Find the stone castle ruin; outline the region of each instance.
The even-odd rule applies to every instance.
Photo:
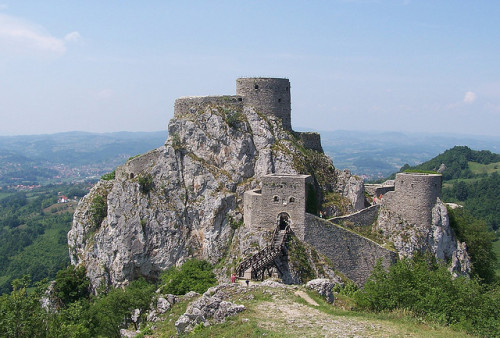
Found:
[[[94,291],[101,285],[121,286],[140,276],[155,280],[163,270],[182,263],[189,257],[203,258],[213,263],[225,260],[241,277],[261,279],[271,272],[289,282],[299,282],[292,274],[294,263],[288,261],[287,240],[292,236],[309,250],[309,262],[314,265],[311,257],[318,257],[330,267],[362,286],[379,260],[387,267],[399,257],[410,256],[417,251],[429,251],[440,259],[450,263],[455,274],[467,273],[470,268],[465,245],[457,241],[449,225],[446,208],[440,200],[442,176],[413,173],[399,173],[393,182],[364,188],[362,181],[346,171],[335,169],[330,159],[324,155],[319,133],[304,133],[293,131],[291,121],[290,80],[279,78],[238,78],[236,82],[236,95],[179,98],[174,103],[174,117],[169,124],[169,137],[164,146],[132,159],[116,169],[115,179],[108,181],[100,181],[80,202],[75,212],[72,228],[68,234],[68,243],[72,265],[84,264]],[[97,222],[91,213],[97,196],[106,202],[107,214]],[[316,276],[329,277],[329,273],[315,268]],[[367,235],[374,232],[381,241]]]

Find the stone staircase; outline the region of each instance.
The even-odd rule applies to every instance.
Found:
[[[275,230],[272,237],[271,244],[243,261],[239,265],[236,271],[238,276],[246,279],[263,280],[266,271],[271,275],[271,269],[275,266],[274,261],[277,258],[282,255],[283,249],[286,243],[288,235],[291,231],[290,227],[287,225],[285,229],[281,230],[277,227]]]

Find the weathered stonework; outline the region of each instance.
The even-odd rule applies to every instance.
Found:
[[[438,199],[441,195],[442,175],[438,174],[402,173],[397,173],[395,181],[395,190],[387,192],[383,197],[384,206],[401,214],[408,221],[414,224],[430,224],[432,217],[432,209]]]
[[[343,222],[349,222],[356,226],[368,226],[373,224],[377,217],[380,205],[373,205],[369,207],[348,215],[330,218],[329,221],[336,224],[340,224]]]
[[[291,123],[291,106],[290,83],[288,79],[270,78],[240,78],[236,80],[236,94],[242,97],[244,104],[253,106],[259,112],[268,115],[277,117],[281,119],[283,128],[290,131],[292,130]]]
[[[310,214],[306,214],[306,224],[304,238],[305,241],[313,246],[321,253],[331,259],[336,270],[341,272],[356,283],[359,286],[363,285],[366,280],[369,276],[378,260],[382,258],[382,264],[387,267],[397,260],[397,253],[384,248],[378,244],[353,232],[338,226],[328,221]]]
[[[245,192],[244,197],[244,220],[245,226],[255,231],[259,231],[266,230],[271,231],[280,226],[280,222],[286,222],[298,238],[303,239],[305,222],[306,188],[311,179],[310,175],[289,175],[272,174],[262,177],[262,188]]]

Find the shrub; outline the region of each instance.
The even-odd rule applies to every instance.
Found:
[[[145,175],[142,175],[138,177],[138,181],[140,186],[140,190],[143,194],[147,194],[152,190],[153,184],[153,179],[151,175],[149,174]]]
[[[429,257],[417,257],[413,259],[402,259],[392,266],[386,271],[379,262],[362,290],[355,293],[355,298],[359,308],[377,311],[401,309],[408,310],[416,316],[463,329],[471,333],[483,335],[493,335],[499,332],[500,327],[498,301],[500,297],[500,288],[481,285],[476,279],[465,277],[453,279],[446,267],[433,262],[429,263]]]
[[[101,225],[102,221],[106,218],[107,214],[107,200],[105,196],[100,195],[96,195],[93,199],[89,209],[91,217],[92,222],[94,227],[97,228]]]
[[[115,179],[115,170],[112,171],[112,172],[105,174],[101,176],[101,180],[105,180],[107,181]]]
[[[81,299],[89,296],[89,288],[90,284],[89,280],[86,276],[86,269],[82,266],[78,267],[70,266],[65,269],[60,270],[57,272],[54,289],[56,295],[62,304],[67,305]]]
[[[212,271],[213,266],[205,260],[191,259],[185,262],[180,268],[174,267],[169,269],[161,275],[162,287],[162,292],[179,295],[183,295],[190,291],[201,293],[205,292],[208,288],[216,284],[216,277]]]

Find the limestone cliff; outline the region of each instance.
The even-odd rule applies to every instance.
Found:
[[[271,173],[309,174],[313,176],[319,203],[328,195],[337,194],[348,201],[353,196],[357,198],[348,203],[348,211],[354,211],[359,203],[354,180],[348,172],[340,176],[328,157],[305,147],[294,133],[283,128],[280,119],[262,115],[249,106],[241,107],[219,104],[202,106],[171,119],[169,126],[169,137],[165,145],[144,155],[131,159],[116,170],[115,179],[108,181],[100,181],[78,205],[68,237],[71,263],[85,265],[94,290],[101,285],[121,286],[140,276],[155,280],[161,271],[183,262],[189,257],[201,257],[214,263],[225,256],[231,243],[240,253],[245,251],[250,240],[241,227],[243,191],[257,187],[261,176]],[[105,211],[99,216],[99,201]]]

